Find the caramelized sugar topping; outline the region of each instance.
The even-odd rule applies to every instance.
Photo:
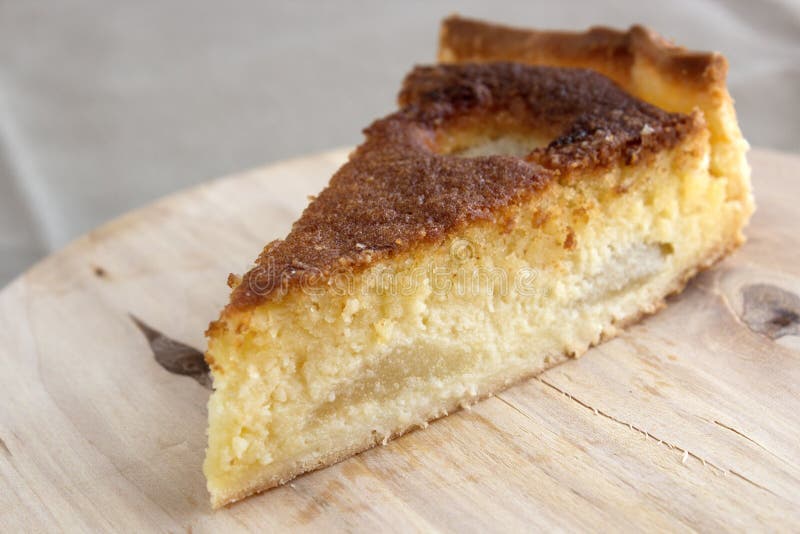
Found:
[[[698,125],[696,117],[668,113],[631,96],[602,75],[583,69],[526,66],[514,63],[486,63],[417,67],[407,76],[399,97],[401,109],[366,128],[366,138],[318,197],[310,203],[285,239],[270,243],[233,293],[231,307],[242,309],[276,297],[296,283],[319,283],[335,271],[360,269],[389,256],[426,243],[439,242],[468,223],[482,220],[493,221],[513,205],[526,201],[554,179],[582,179],[594,171],[620,164],[630,164],[676,145]],[[515,149],[498,148],[511,138]]]

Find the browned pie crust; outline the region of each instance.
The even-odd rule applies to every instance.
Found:
[[[439,62],[477,61],[515,61],[540,65],[554,65],[593,68],[621,84],[630,77],[635,61],[647,62],[659,75],[683,84],[690,84],[694,90],[724,87],[728,68],[726,58],[719,53],[691,51],[676,45],[646,27],[634,25],[624,32],[604,27],[595,27],[583,32],[548,31],[516,28],[453,15],[443,21],[440,34]]]
[[[651,30],[641,26],[632,26],[627,32],[598,27],[582,32],[546,31],[518,28],[452,16],[442,22],[438,58],[442,63],[463,63],[509,61],[535,65],[590,68],[610,78],[632,95],[667,111],[689,114],[700,111],[709,133],[711,149],[709,171],[712,176],[727,177],[729,199],[738,199],[752,210],[753,201],[749,186],[750,179],[746,156],[747,146],[738,125],[732,99],[728,93],[725,81],[728,66],[725,58],[720,53],[691,51],[673,44]]]
[[[297,282],[319,284],[338,270],[356,270],[420,244],[440,241],[465,224],[479,220],[492,220],[510,206],[523,202],[554,178],[629,162],[672,147],[700,125],[698,117],[666,112],[629,95],[607,78],[590,70],[529,66],[512,63],[490,63],[418,67],[407,76],[399,98],[402,109],[365,129],[366,140],[332,178],[328,187],[310,203],[285,240],[272,241],[233,292],[230,309],[244,309],[280,295]],[[500,155],[468,158],[442,153],[447,137],[477,128],[493,128],[537,133],[546,132],[554,141],[524,158]]]

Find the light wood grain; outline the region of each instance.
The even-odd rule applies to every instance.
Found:
[[[205,445],[207,389],[189,377],[172,375],[156,364],[146,339],[128,315],[133,313],[172,338],[198,348],[204,347],[203,330],[227,299],[226,273],[243,271],[266,242],[284,234],[311,194],[319,190],[347,153],[339,151],[291,161],[219,180],[165,199],[96,230],[36,266],[0,292],[0,531],[49,530],[201,531],[319,529],[479,531],[559,527],[564,529],[795,530],[800,527],[800,340],[793,298],[800,293],[800,180],[800,157],[758,150],[751,153],[758,210],[749,229],[749,241],[739,252],[696,280],[663,311],[583,356],[429,427],[216,513],[210,510],[201,468]],[[780,302],[748,299],[747,288],[771,288]]]

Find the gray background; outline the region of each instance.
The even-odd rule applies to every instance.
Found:
[[[800,2],[783,0],[759,3],[745,0],[652,2],[624,0],[579,3],[563,1],[485,2],[224,2],[201,1],[145,2],[0,0],[0,286],[44,255],[99,224],[162,195],[225,174],[273,161],[360,142],[362,129],[375,118],[390,112],[402,77],[412,65],[434,60],[439,18],[453,12],[526,26],[582,29],[595,23],[623,27],[641,21],[689,48],[721,50],[731,62],[729,80],[745,135],[753,145],[800,152]]]

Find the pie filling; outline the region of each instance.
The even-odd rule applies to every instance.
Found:
[[[555,181],[525,204],[510,210],[504,220],[474,224],[438,244],[418,248],[357,273],[343,272],[324,285],[309,285],[253,308],[229,314],[210,341],[216,391],[210,403],[210,443],[205,468],[214,503],[224,503],[263,487],[281,483],[301,472],[339,459],[439,416],[586,350],[619,324],[654,310],[668,293],[678,290],[697,269],[714,261],[739,240],[741,204],[728,198],[727,178],[709,173],[709,143],[703,131],[647,161],[560,183]],[[486,149],[517,155],[531,151],[533,142],[519,146],[505,138]]]

